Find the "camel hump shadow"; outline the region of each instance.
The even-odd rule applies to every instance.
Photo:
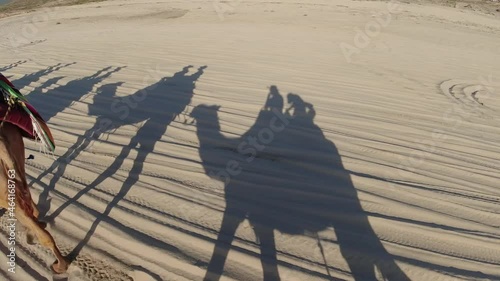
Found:
[[[218,115],[219,106],[199,105],[192,110],[191,115],[196,121],[196,130],[200,145],[199,152],[205,173],[212,178],[224,183],[226,206],[223,217],[222,224],[212,257],[209,263],[205,280],[219,280],[223,272],[224,265],[238,226],[246,218],[253,227],[260,246],[264,280],[280,280],[274,236],[274,230],[293,235],[308,235],[320,241],[318,232],[332,227],[335,231],[341,252],[346,261],[355,280],[377,280],[374,271],[375,265],[388,280],[409,280],[395,263],[374,232],[362,207],[348,170],[344,168],[340,155],[334,143],[326,138],[322,130],[314,121],[316,110],[312,104],[304,101],[299,95],[291,93],[287,95],[288,108],[284,108],[284,100],[276,86],[271,86],[267,99],[251,128],[239,138],[227,138],[221,133]],[[330,270],[323,255],[328,274]]]

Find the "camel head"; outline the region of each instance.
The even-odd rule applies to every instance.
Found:
[[[193,108],[193,109],[189,115],[189,117],[193,118],[193,120],[188,124],[193,124],[193,123],[206,125],[213,124],[218,124],[218,111],[221,107],[217,105],[208,105],[202,104]]]

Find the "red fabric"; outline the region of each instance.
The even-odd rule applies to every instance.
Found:
[[[23,137],[29,138],[34,140],[36,136],[34,134],[33,125],[30,117],[26,111],[20,107],[16,107],[11,109],[7,115],[8,105],[0,102],[0,120],[11,123],[11,124],[15,125],[21,129]]]
[[[30,115],[20,106],[11,109],[9,113],[5,116],[8,109],[8,105],[4,103],[0,103],[0,121],[4,120],[15,125],[21,129],[24,137],[31,139],[35,139],[37,137],[34,135],[33,124]],[[27,103],[25,103],[26,106],[39,121],[46,123],[41,116],[34,107]],[[13,84],[4,76],[0,72],[0,80],[5,82],[13,89],[17,90]]]

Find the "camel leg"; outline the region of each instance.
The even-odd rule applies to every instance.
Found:
[[[275,243],[275,239],[273,229],[264,226],[258,225],[254,227],[254,231],[256,235],[259,240],[261,251],[261,262],[263,270],[264,276],[264,281],[279,281],[281,280],[279,275],[276,250]]]
[[[225,211],[222,224],[214,250],[212,257],[208,266],[204,281],[217,281],[221,278],[223,271],[224,265],[237,229],[239,225],[244,219],[244,214],[239,211],[233,213],[231,208]]]
[[[0,168],[4,172],[0,174],[0,198],[0,205],[6,208],[7,202],[7,187],[10,179],[15,181],[16,191],[22,191],[15,196],[20,196],[16,200],[16,205],[15,214],[18,221],[30,231],[35,234],[36,237],[44,247],[51,249],[56,257],[57,261],[52,266],[52,270],[57,273],[65,273],[69,264],[59,251],[52,236],[46,230],[42,228],[34,214],[38,212],[36,207],[28,212],[23,211],[34,205],[26,180],[25,173],[25,158],[24,143],[19,129],[15,126],[5,122],[3,127],[0,131],[0,157],[1,155]],[[15,179],[8,175],[8,171],[15,169]]]
[[[19,222],[26,227],[34,234],[42,246],[52,250],[57,260],[51,267],[54,272],[59,273],[65,273],[69,265],[67,261],[62,255],[57,247],[53,238],[50,233],[41,227],[38,222],[34,219],[24,214],[23,211],[16,211],[16,216]]]
[[[39,215],[39,211],[36,204],[35,204],[32,199],[31,204],[33,208],[33,216],[37,221],[38,225],[43,229],[45,229],[47,225],[45,222],[42,222],[38,221]],[[26,240],[28,244],[32,245],[36,244],[36,238],[34,233],[29,229],[28,228]]]

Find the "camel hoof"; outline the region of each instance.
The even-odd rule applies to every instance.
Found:
[[[66,273],[69,265],[67,261],[63,260],[61,261],[56,261],[52,264],[51,268],[53,272],[57,274],[61,274]]]

